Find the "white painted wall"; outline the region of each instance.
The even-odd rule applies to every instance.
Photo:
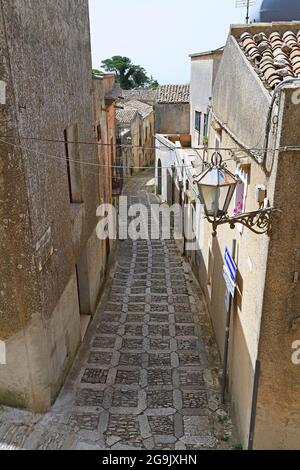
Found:
[[[208,106],[211,104],[209,99],[212,95],[213,77],[214,62],[212,58],[208,59],[200,58],[202,59],[197,59],[193,58],[191,64],[191,83],[190,88],[191,98],[191,108],[190,131],[192,138],[192,147],[198,147],[198,134],[195,130],[195,111],[198,111],[202,113],[202,132],[203,134],[204,114],[207,114]]]

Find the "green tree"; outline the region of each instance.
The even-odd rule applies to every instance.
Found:
[[[149,83],[149,87],[155,89],[159,87],[159,82],[152,77],[154,76],[151,76],[150,79]]]
[[[133,64],[131,60],[127,57],[117,56],[113,56],[112,58],[104,60],[101,65],[106,72],[115,72],[117,76],[117,79],[122,89],[127,90],[140,87],[150,87],[154,88],[158,86],[158,82],[153,79],[153,77],[149,78],[147,74],[145,69],[139,65]]]
[[[94,74],[99,75],[103,75],[104,72],[98,69],[93,68],[92,71]]]

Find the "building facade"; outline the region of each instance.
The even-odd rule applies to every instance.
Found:
[[[300,89],[298,57],[300,48],[299,22],[232,27],[215,82],[212,100],[212,122],[208,146],[220,152],[230,171],[241,177],[228,212],[231,216],[255,210],[267,204],[283,212],[272,215],[272,231],[269,235],[257,235],[238,223],[234,230],[225,225],[219,228],[217,237],[212,237],[212,226],[202,218],[198,236],[199,251],[198,264],[192,259],[192,265],[205,293],[221,355],[224,359],[228,293],[223,274],[225,248],[231,252],[237,267],[237,284],[232,310],[229,345],[228,390],[234,417],[244,447],[258,449],[297,449],[299,445],[300,414],[299,391],[299,367],[293,358],[294,348],[300,334],[298,322],[299,297],[297,293],[298,283],[299,245],[298,226],[300,222],[298,207],[300,193],[296,182],[300,176],[297,154],[287,149],[299,146],[300,139],[296,124],[300,117],[300,110],[297,98]],[[212,151],[207,156],[208,162]]]
[[[178,158],[178,144],[163,143],[170,148],[165,153],[159,149],[157,156],[156,184],[164,199],[168,201],[168,174],[173,174],[175,182],[169,176],[169,182],[182,190],[181,198],[187,206],[184,216],[193,228],[191,242],[194,238],[196,243],[187,245],[188,238],[185,234],[185,252],[205,294],[221,357],[225,359],[228,312],[228,288],[223,275],[226,262],[226,249],[231,254],[237,269],[235,294],[232,302],[227,371],[226,376],[228,398],[232,406],[233,416],[243,447],[251,449],[297,449],[299,445],[300,416],[299,387],[299,306],[300,298],[298,294],[300,241],[298,228],[300,223],[298,206],[300,195],[298,180],[300,173],[298,154],[300,145],[300,138],[297,124],[300,118],[300,69],[299,65],[300,45],[300,23],[294,22],[232,27],[215,80],[211,104],[211,123],[206,152],[193,155],[185,148],[185,158]],[[228,212],[229,217],[271,206],[279,210],[272,215],[272,231],[268,234],[258,235],[241,224],[236,224],[234,230],[226,223],[218,228],[217,236],[213,236],[212,225],[204,218],[204,210],[199,199],[199,188],[194,182],[217,150],[232,173],[239,176],[239,181]]]
[[[217,50],[190,55],[191,61],[190,103],[190,132],[192,140],[192,147],[196,148],[200,148],[207,143],[207,139],[211,120],[211,102],[213,86],[223,53],[223,48]]]
[[[120,147],[119,149],[124,168],[124,175],[131,175],[137,172],[142,168],[150,166],[154,161],[154,112],[153,107],[137,100],[130,100],[122,105],[117,111],[117,117],[118,139]]]
[[[101,243],[96,236],[96,210],[99,204],[99,180],[96,146],[82,144],[95,142],[93,106],[88,0],[39,1],[34,3],[3,0],[0,6],[0,76],[6,92],[0,103],[0,134],[6,137],[0,141],[0,231],[1,235],[0,300],[0,342],[2,351],[0,369],[0,403],[13,406],[26,407],[38,412],[46,411],[57,395],[79,347],[91,316],[95,311],[101,284]]]
[[[155,109],[155,133],[162,134],[189,134],[190,130],[190,89],[189,85],[163,85],[158,88]]]
[[[95,171],[99,173],[99,204],[112,204],[117,205],[117,199],[122,190],[123,184],[123,173],[119,167],[120,163],[117,159],[116,119],[116,105],[121,91],[116,83],[116,78],[114,74],[104,74],[100,76],[93,75],[93,94],[94,116],[94,128],[99,167],[99,171]],[[107,239],[102,241],[102,250],[100,273],[101,284],[104,282],[105,276],[114,247],[114,240]]]

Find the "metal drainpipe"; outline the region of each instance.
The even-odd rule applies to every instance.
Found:
[[[253,450],[254,436],[255,427],[256,421],[257,406],[259,381],[260,377],[261,365],[259,360],[256,361],[254,380],[253,388],[252,405],[251,411],[250,426],[249,433],[248,450]]]

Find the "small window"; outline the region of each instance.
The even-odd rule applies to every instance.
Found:
[[[201,133],[201,125],[202,113],[197,111],[195,111],[195,130],[200,133]]]
[[[101,126],[99,123],[96,128],[97,140],[99,142],[100,142],[102,137],[101,132]]]
[[[233,216],[236,216],[245,212],[246,210],[246,202],[248,186],[248,172],[244,171],[240,168],[238,168],[236,172],[240,179],[238,184],[237,185],[235,193],[235,198],[233,210]],[[237,224],[237,228],[240,233],[244,232],[243,231],[243,225],[241,224]]]
[[[77,125],[73,125],[64,131],[65,150],[67,171],[69,194],[71,204],[72,203],[83,203],[82,186],[81,166],[80,163],[81,162],[78,142],[78,129]]]
[[[203,133],[203,137],[207,137],[208,135],[208,115],[206,114],[204,114],[204,122]]]
[[[222,136],[221,132],[218,132],[217,130],[215,137],[215,149],[218,150],[220,149],[222,140]]]

